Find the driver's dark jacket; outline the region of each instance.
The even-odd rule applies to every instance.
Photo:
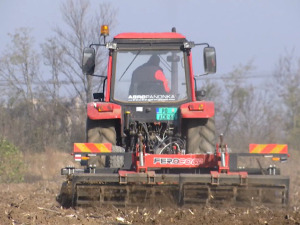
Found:
[[[147,62],[136,69],[133,73],[130,86],[129,93],[131,95],[139,95],[160,94],[166,94],[166,91],[164,87],[164,82],[155,78],[155,75],[158,70],[162,71],[162,68],[158,66],[152,65]]]

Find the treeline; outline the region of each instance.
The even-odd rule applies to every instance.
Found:
[[[38,46],[32,35],[31,28],[19,28],[13,34],[9,34],[11,42],[0,55],[0,89],[2,94],[0,98],[0,137],[7,139],[24,151],[44,151],[45,147],[53,147],[70,151],[71,144],[76,141],[85,141],[85,124],[86,118],[85,113],[86,103],[91,101],[92,93],[98,91],[102,82],[96,78],[84,76],[81,71],[82,50],[91,43],[98,43],[100,25],[108,24],[112,30],[115,22],[116,10],[109,4],[100,4],[96,6],[92,6],[89,1],[73,0],[67,0],[61,5],[62,23],[54,27],[51,37]],[[98,51],[97,56],[97,64],[96,73],[101,75],[106,73],[105,69],[106,57],[105,52]]]
[[[91,100],[92,93],[98,91],[101,86],[101,80],[95,80],[96,78],[84,76],[81,71],[81,59],[83,49],[91,43],[99,43],[99,29],[102,24],[108,24],[112,30],[116,21],[116,10],[108,4],[101,4],[96,7],[91,7],[89,1],[69,0],[62,4],[61,11],[63,18],[62,26],[53,27],[53,35],[37,47],[29,28],[20,28],[10,35],[11,42],[4,51],[0,53],[0,89],[2,94],[0,98],[0,137],[5,138],[24,151],[43,151],[47,146],[69,151],[73,142],[80,142],[85,140],[85,104]],[[230,73],[223,77],[218,77],[217,73],[197,82],[207,92],[206,99],[215,101],[217,133],[223,133],[230,148],[235,151],[246,151],[249,143],[286,143],[294,149],[300,149],[300,102],[298,98],[300,94],[300,61],[291,54],[280,58],[274,68],[274,72],[268,79],[251,82],[251,79],[245,79],[251,75],[256,74],[251,63],[238,66]],[[106,58],[105,51],[97,51],[97,64],[96,73],[101,75],[105,74]]]
[[[289,144],[289,148],[296,150],[300,149],[300,103],[298,99],[300,96],[300,60],[292,55],[294,53],[288,53],[284,56],[279,58],[273,69],[273,73],[266,76],[255,72],[251,63],[244,65],[237,66],[233,71],[219,80],[208,79],[205,85],[208,91],[208,99],[214,100],[216,105],[216,123],[218,129],[218,133],[223,133],[230,147],[235,151],[247,151],[249,143],[258,143],[262,144],[273,143]],[[252,76],[257,79],[251,79]]]

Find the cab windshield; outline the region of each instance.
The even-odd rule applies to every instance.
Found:
[[[176,50],[161,51],[137,50],[135,51],[117,51],[115,58],[116,61],[114,85],[114,99],[119,101],[132,102],[163,102],[180,101],[187,98],[187,87],[184,52]]]

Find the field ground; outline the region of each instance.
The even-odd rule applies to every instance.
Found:
[[[26,155],[25,159],[27,166],[27,174],[25,182],[17,184],[0,184],[0,224],[89,224],[220,224],[224,225],[235,224],[295,224],[300,224],[300,198],[299,200],[300,183],[299,179],[300,169],[298,163],[300,156],[299,152],[292,152],[289,161],[281,166],[283,173],[291,176],[290,204],[289,208],[278,208],[259,206],[249,208],[225,207],[217,207],[200,206],[189,208],[179,208],[172,206],[165,208],[117,208],[113,206],[101,208],[79,208],[75,209],[71,208],[67,209],[62,208],[56,200],[63,179],[60,175],[60,168],[74,163],[70,155],[49,150],[41,154]]]

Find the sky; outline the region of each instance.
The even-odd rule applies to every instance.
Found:
[[[257,74],[268,75],[274,72],[279,58],[292,52],[296,58],[300,58],[300,0],[294,0],[179,0],[112,0],[108,1],[96,0],[91,0],[93,6],[103,2],[109,3],[117,9],[117,25],[112,34],[123,32],[160,32],[171,31],[171,27],[176,27],[177,31],[186,36],[188,40],[198,43],[207,42],[216,48],[217,54],[217,63],[218,67],[216,76],[223,76],[230,72],[239,65],[245,65],[251,61]],[[30,27],[35,40],[38,45],[53,35],[52,28],[63,23],[60,11],[61,0],[0,0],[0,54],[9,42],[8,33],[12,33],[19,27]],[[197,57],[195,57],[194,66],[199,63]],[[196,56],[203,53],[199,51]]]

